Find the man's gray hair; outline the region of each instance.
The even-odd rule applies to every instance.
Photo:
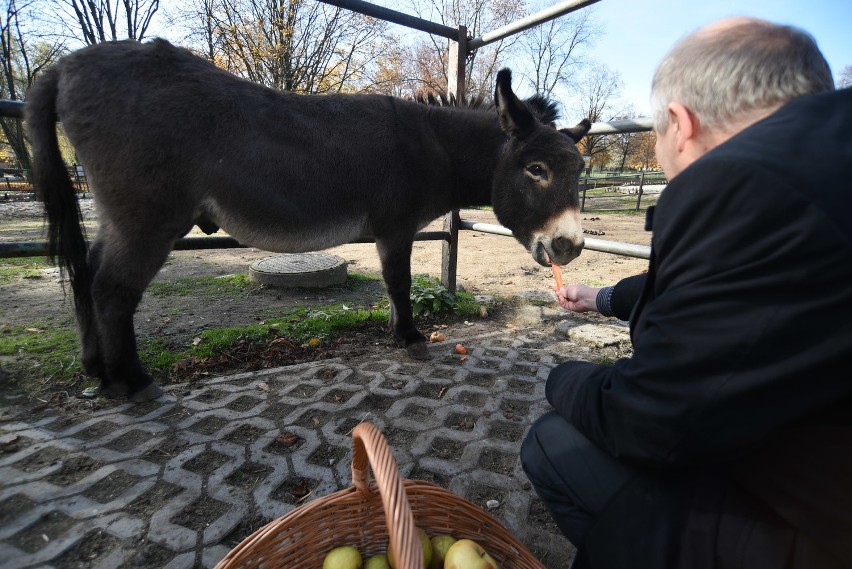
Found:
[[[653,79],[651,99],[656,130],[663,133],[668,123],[667,105],[673,101],[680,102],[694,113],[704,126],[712,130],[726,131],[737,122],[753,114],[785,103],[801,95],[834,90],[831,70],[812,36],[799,28],[752,19],[743,19],[728,25],[711,25],[712,30],[703,29],[689,35],[677,43],[659,64]]]

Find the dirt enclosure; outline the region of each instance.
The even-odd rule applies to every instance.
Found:
[[[547,294],[552,288],[552,271],[534,262],[528,252],[513,238],[471,231],[460,231],[457,283],[461,289],[477,294],[510,297],[520,294]],[[194,332],[214,323],[240,325],[256,322],[260,313],[272,314],[279,308],[346,299],[346,291],[339,288],[317,289],[276,289],[271,292],[268,306],[259,307],[255,298],[243,304],[236,298],[224,305],[200,302],[190,295],[184,298],[183,305],[164,307],[157,305],[161,301],[146,294],[137,312],[136,323],[140,334]],[[27,278],[0,282],[3,305],[1,315],[5,324],[21,324],[45,318],[55,319],[70,313],[70,297],[64,297],[57,269],[48,269]],[[166,282],[188,277],[245,274],[253,261],[274,254],[249,248],[173,252],[154,282]],[[580,282],[600,286],[644,270],[648,264],[645,260],[587,250],[579,258],[563,268],[565,282]],[[44,240],[41,205],[33,201],[0,202],[0,242]],[[584,215],[583,224],[588,236],[598,239],[645,245],[650,244],[650,234],[643,229],[644,219],[641,215],[611,214]],[[379,260],[373,243],[344,245],[326,250],[346,260],[349,271],[379,275]],[[441,243],[436,241],[417,241],[412,256],[412,273],[440,277]],[[461,210],[462,219],[486,223],[498,223],[491,210]],[[82,200],[81,204],[89,235],[93,234],[98,220],[90,200]],[[424,230],[438,230],[442,226],[438,220]],[[202,234],[196,229],[190,236]]]
[[[211,301],[190,291],[175,295],[155,296],[146,292],[136,314],[135,323],[140,338],[154,337],[163,339],[174,345],[186,345],[207,328],[217,326],[249,326],[297,307],[334,303],[367,306],[384,297],[383,284],[376,282],[354,287],[331,287],[324,289],[287,289],[270,287],[244,295],[237,294]],[[501,298],[556,299],[552,293],[553,277],[551,270],[535,263],[527,251],[513,238],[465,230],[460,232],[457,282],[460,289],[479,295]],[[23,277],[0,281],[0,295],[3,299],[0,315],[3,327],[26,326],[37,328],[73,325],[70,290],[60,282],[58,268],[48,268]],[[154,283],[166,283],[189,277],[247,274],[251,262],[274,254],[249,248],[173,252],[155,279]],[[645,270],[646,260],[587,250],[563,270],[564,281],[601,286]],[[0,202],[0,242],[43,240],[41,205],[34,201]],[[584,230],[596,239],[648,245],[651,235],[643,229],[644,217],[637,215],[591,214],[583,217]],[[346,260],[349,273],[380,274],[380,263],[373,243],[344,245],[326,250]],[[412,273],[440,277],[442,246],[438,241],[417,241],[412,256]],[[471,209],[460,212],[462,219],[486,223],[498,223],[492,211]],[[89,199],[80,201],[88,232],[93,235],[98,219]],[[439,230],[443,221],[437,220],[425,230]],[[14,367],[8,356],[0,366]],[[190,236],[202,233],[196,229]]]
[[[179,464],[179,471],[191,471],[207,481],[194,491],[196,499],[178,511],[176,506],[191,489],[164,480],[173,465],[151,474],[128,467],[99,464],[96,453],[70,453],[62,447],[46,446],[49,451],[26,453],[40,443],[5,429],[17,419],[3,408],[0,419],[0,457],[38,483],[39,473],[59,497],[79,488],[85,500],[110,504],[116,511],[103,517],[68,516],[69,506],[28,497],[0,483],[0,516],[0,531],[28,520],[32,525],[0,540],[0,546],[28,553],[9,566],[26,567],[52,543],[58,543],[86,522],[85,535],[52,559],[53,566],[80,567],[124,556],[126,566],[173,567],[178,559],[195,559],[194,566],[209,566],[204,555],[217,556],[282,511],[264,510],[266,503],[298,505],[304,500],[338,489],[347,483],[346,465],[337,465],[346,449],[333,443],[353,427],[353,418],[343,421],[334,433],[316,427],[320,421],[338,422],[334,417],[287,407],[277,390],[293,399],[304,397],[303,408],[316,405],[309,390],[302,394],[271,376],[261,384],[274,395],[252,425],[281,424],[280,430],[268,431],[246,424],[235,430],[219,420],[221,386],[244,391],[228,407],[234,413],[250,413],[259,390],[237,384],[252,381],[249,375],[224,377],[247,369],[238,360],[210,369],[196,369],[189,382],[166,390],[178,399],[177,405],[152,403],[126,409],[113,401],[80,399],[77,393],[51,393],[47,387],[40,398],[23,401],[16,386],[22,358],[0,355],[0,384],[6,405],[27,406],[26,419],[47,426],[40,432],[88,437],[85,448],[96,449],[103,439],[110,453],[140,454],[138,464]],[[344,375],[365,380],[386,373],[388,380],[349,412],[359,418],[395,401],[382,393],[394,390],[410,397],[412,421],[433,426],[419,433],[396,426],[385,431],[409,476],[434,481],[476,503],[499,502],[495,514],[551,568],[565,567],[573,553],[518,473],[516,448],[530,418],[541,413],[541,380],[536,357],[551,367],[555,361],[541,350],[516,348],[516,362],[502,362],[519,375],[493,381],[494,372],[483,368],[455,384],[445,377],[432,377],[436,372],[457,369],[463,360],[451,348],[434,345],[435,361],[423,365],[408,361],[378,324],[344,334],[339,342],[317,349],[299,347],[269,365],[295,364],[287,374],[302,378],[301,390],[340,381],[325,405],[345,404],[348,397],[364,397],[365,386],[347,385]],[[442,331],[447,338],[482,346],[482,362],[488,361],[488,349],[500,354],[507,327],[524,328],[523,336],[547,342],[561,310],[554,302],[552,271],[538,265],[513,238],[462,230],[459,239],[458,286],[481,297],[488,309],[470,321],[422,320],[421,332]],[[191,290],[177,294],[145,295],[135,318],[140,341],[153,339],[177,346],[188,346],[208,327],[253,325],[297,307],[342,303],[357,307],[383,302],[383,287],[379,280],[317,290],[262,287],[213,299]],[[31,328],[33,335],[51,327],[74,329],[70,296],[65,296],[56,268],[44,268],[0,281],[0,335]],[[227,444],[256,445],[271,436],[266,454],[246,462],[225,481],[234,486],[247,485],[230,478],[271,479],[283,460],[289,465],[312,444],[318,445],[299,475],[280,482],[268,500],[252,501],[251,495],[228,508],[212,496]],[[173,252],[154,282],[173,283],[183,278],[245,274],[251,262],[272,254],[254,249]],[[565,281],[602,285],[645,270],[648,261],[587,250],[563,271]],[[34,202],[0,202],[0,241],[43,240],[40,204]],[[583,224],[591,237],[646,246],[650,241],[641,216],[588,214]],[[349,273],[379,274],[378,257],[372,244],[350,244],[327,250],[347,261]],[[412,258],[412,273],[440,276],[441,242],[416,242]],[[456,439],[482,432],[494,443],[474,459]],[[243,512],[218,542],[207,538],[230,513],[238,509]],[[119,438],[100,426],[150,416],[152,421],[125,428]],[[137,536],[117,538],[121,531],[105,528],[109,518],[140,529]],[[497,222],[490,210],[462,210],[461,218],[488,223]],[[552,320],[540,323],[517,307],[526,305],[548,308]],[[177,541],[181,528],[192,528],[200,537],[198,546]],[[473,475],[455,477],[423,464],[447,464]],[[191,443],[172,435],[148,450],[156,436],[184,428]],[[479,418],[445,409],[466,403],[483,411]],[[88,200],[81,205],[91,233],[98,220]],[[331,483],[303,473],[328,469],[330,463],[335,473]],[[206,418],[185,428],[191,410],[203,409]],[[157,485],[138,496],[126,488],[141,487],[157,476]],[[87,481],[108,469],[111,473],[94,486]],[[175,535],[160,530],[151,519],[162,519]],[[593,351],[563,356],[595,358]],[[417,446],[427,458],[411,460]],[[587,315],[590,322],[607,322],[597,315]],[[500,381],[510,384],[503,394],[499,392]],[[37,380],[49,387],[49,376]],[[495,390],[493,397],[476,391]],[[440,220],[426,229],[440,229]]]

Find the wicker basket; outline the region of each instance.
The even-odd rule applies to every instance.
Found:
[[[396,462],[383,435],[372,423],[362,422],[353,430],[352,487],[318,498],[299,507],[254,532],[234,548],[216,565],[216,569],[231,569],[239,567],[255,567],[297,569],[320,569],[327,551],[338,545],[355,545],[365,559],[372,555],[384,552],[391,541],[396,569],[424,569],[420,542],[416,532],[417,525],[429,534],[448,533],[455,537],[472,539],[484,547],[503,569],[545,569],[526,547],[491,515],[476,505],[433,483],[401,478]],[[369,467],[373,470],[375,481],[371,483]]]

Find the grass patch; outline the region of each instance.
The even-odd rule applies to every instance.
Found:
[[[303,307],[249,326],[207,328],[191,340],[179,340],[157,337],[137,337],[138,349],[143,365],[163,384],[192,379],[198,371],[211,370],[215,373],[232,373],[234,369],[254,369],[247,366],[283,345],[305,350],[330,345],[349,331],[374,323],[385,325],[390,317],[387,297],[383,296],[377,303],[367,299],[364,306],[348,306],[340,302],[311,307]],[[26,325],[0,326],[0,354],[18,383],[32,396],[43,397],[45,392],[74,391],[93,384],[94,380],[85,376],[81,367],[79,337],[72,318],[59,321],[42,321]],[[196,277],[152,284],[148,291],[155,296],[180,295],[207,302],[223,298],[254,295],[264,286],[249,280],[247,274],[223,277]],[[470,293],[461,292],[450,296],[437,280],[424,275],[417,277],[422,290],[440,292],[442,300],[441,309],[426,311],[416,319],[421,329],[430,321],[451,318],[463,319],[480,317],[480,305]],[[353,288],[382,281],[379,275],[352,273],[344,286]],[[46,265],[46,259],[28,260],[18,259],[11,266],[29,270]]]
[[[43,386],[54,391],[65,388],[67,383],[82,372],[80,360],[80,349],[77,330],[73,325],[51,322],[39,322],[33,325],[4,327],[0,329],[0,356],[13,356],[20,359],[20,365],[16,361],[9,369],[16,369],[21,380],[31,377],[38,377],[42,379],[40,385],[35,385],[27,391],[38,391]]]
[[[283,317],[269,319],[259,324],[237,327],[221,327],[205,329],[188,347],[170,346],[158,339],[152,338],[141,339],[139,343],[140,358],[147,368],[158,375],[174,378],[176,368],[180,367],[182,362],[200,363],[213,358],[219,358],[238,351],[245,346],[253,345],[264,346],[282,337],[293,344],[315,346],[334,340],[347,330],[366,322],[387,322],[390,313],[386,308],[370,309],[351,308],[342,304],[334,304],[320,307],[298,309]]]
[[[230,297],[251,295],[263,288],[263,284],[252,282],[247,274],[238,274],[215,277],[209,276],[183,278],[172,281],[152,282],[146,292],[156,297],[177,296],[197,296],[200,300],[215,301]]]
[[[0,283],[6,283],[21,278],[25,279],[30,278],[41,278],[43,269],[52,267],[47,257],[23,257],[19,258],[6,258],[0,259]]]

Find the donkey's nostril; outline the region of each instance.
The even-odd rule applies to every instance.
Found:
[[[577,244],[571,239],[564,237],[558,237],[552,240],[551,246],[556,257],[563,257],[567,254],[573,253],[575,249],[582,248],[582,244]]]

